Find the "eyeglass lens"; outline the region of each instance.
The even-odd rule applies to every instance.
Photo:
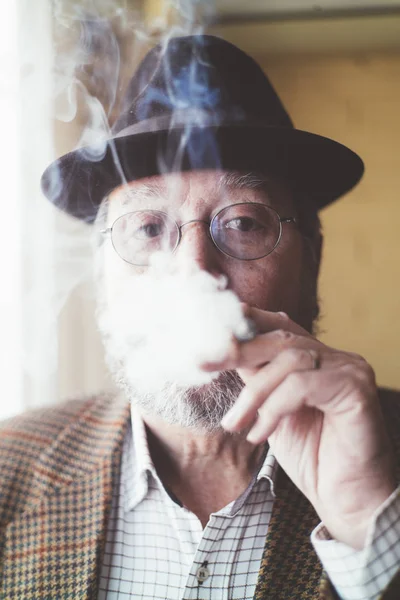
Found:
[[[227,255],[244,260],[253,260],[267,255],[273,250],[279,241],[281,233],[281,224],[279,216],[274,209],[261,204],[251,203],[241,203],[223,208],[211,221],[210,230],[212,238],[216,246]],[[137,265],[148,265],[151,255],[157,252],[173,252],[179,241],[179,228],[175,221],[164,212],[153,210],[146,210],[132,212],[121,216],[114,223],[112,229],[112,241],[115,249],[121,258],[130,263]]]

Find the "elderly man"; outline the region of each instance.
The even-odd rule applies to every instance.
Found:
[[[399,494],[400,410],[398,393],[377,390],[372,369],[362,357],[323,345],[313,335],[318,309],[316,286],[321,250],[318,210],[355,186],[363,172],[362,161],[353,152],[334,141],[295,129],[274,90],[256,63],[234,46],[208,35],[173,39],[149,52],[130,82],[122,112],[106,145],[79,150],[59,159],[43,174],[44,191],[58,207],[93,224],[100,241],[96,252],[100,281],[99,324],[104,337],[110,365],[123,392],[118,398],[95,397],[24,415],[3,424],[1,436],[1,592],[6,599],[270,599],[400,599],[400,499]],[[215,281],[224,275],[227,289],[215,294],[234,292],[256,335],[232,335],[224,355],[201,361],[197,368],[209,381],[196,385],[168,380],[168,371],[155,381],[156,356],[143,360],[147,334],[166,301],[164,294],[153,299],[149,315],[143,309],[144,282],[152,281],[155,257],[161,250],[177,275],[189,267]],[[171,339],[170,351],[162,349],[161,358],[183,350]]]

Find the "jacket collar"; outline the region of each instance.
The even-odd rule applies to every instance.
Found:
[[[96,600],[98,575],[104,549],[108,518],[111,509],[112,491],[118,480],[123,440],[129,419],[129,404],[121,397],[113,399],[103,397],[87,402],[79,415],[65,428],[52,445],[45,450],[38,459],[31,493],[24,512],[16,517],[5,530],[2,597],[12,600],[31,597],[37,600],[78,598],[82,600]]]

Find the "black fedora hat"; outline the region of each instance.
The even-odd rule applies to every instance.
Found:
[[[235,46],[215,36],[199,35],[169,39],[167,44],[157,46],[148,53],[130,81],[120,115],[114,125],[109,139],[74,151],[57,159],[47,168],[42,177],[42,188],[46,196],[57,206],[72,215],[87,222],[93,222],[102,199],[112,190],[125,182],[163,173],[204,168],[274,173],[287,179],[300,199],[305,195],[312,198],[318,208],[322,208],[350,190],[361,178],[365,167],[359,156],[343,145],[330,139],[296,129],[268,79],[255,61]]]

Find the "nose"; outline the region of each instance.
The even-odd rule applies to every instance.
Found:
[[[219,252],[214,243],[211,237],[209,227],[209,222],[201,220],[192,220],[184,223],[180,226],[181,234],[180,242],[175,252],[178,261],[187,264],[194,264],[199,268],[208,272],[216,276],[221,275],[221,271],[219,267]]]

